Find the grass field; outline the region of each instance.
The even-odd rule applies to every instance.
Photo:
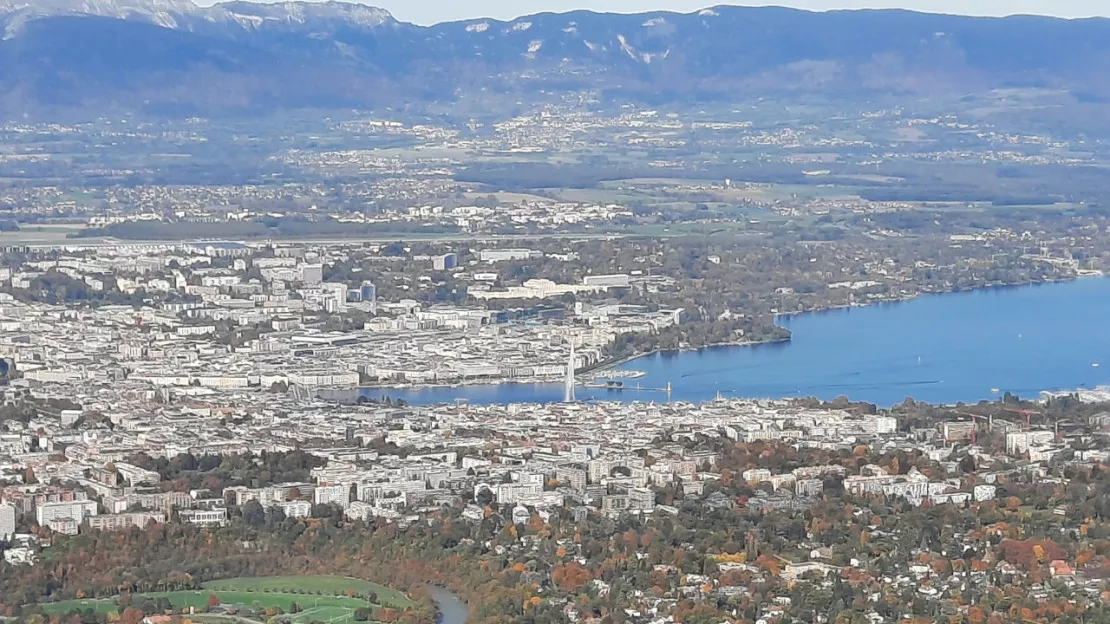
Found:
[[[377,593],[380,605],[403,608],[412,604],[401,592],[382,585],[359,579],[331,576],[290,576],[281,577],[240,578],[212,581],[202,584],[206,590],[245,592],[279,592],[296,594],[321,592],[326,595],[343,596],[349,588],[359,594]]]
[[[224,606],[241,605],[247,608],[265,608],[277,607],[287,612],[295,601],[304,610],[292,616],[295,623],[304,624],[313,621],[321,621],[330,624],[353,624],[355,609],[371,606],[362,598],[353,598],[346,595],[349,590],[362,595],[373,593],[379,597],[374,607],[406,608],[412,602],[400,592],[378,584],[353,578],[326,576],[291,576],[284,577],[242,578],[211,581],[203,585],[204,589],[196,591],[158,592],[132,597],[132,604],[141,604],[144,600],[166,598],[175,609],[195,608],[200,609],[207,607],[209,595],[216,595]],[[119,611],[116,598],[96,600],[74,600],[44,604],[42,609],[51,615],[89,609],[105,614]]]

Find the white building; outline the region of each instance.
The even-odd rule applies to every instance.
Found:
[[[627,288],[630,284],[630,276],[625,274],[614,274],[612,275],[588,275],[583,278],[583,285],[605,288]]]
[[[438,271],[451,270],[456,268],[458,264],[458,258],[456,253],[449,253],[432,257],[433,265],[433,269]]]
[[[817,496],[823,492],[823,482],[819,479],[800,479],[795,484],[795,492],[797,496]]]
[[[534,257],[538,257],[542,256],[542,252],[526,249],[518,248],[516,249],[487,249],[479,251],[479,257],[482,262],[492,263],[504,261],[527,260]]]
[[[14,548],[4,551],[4,560],[11,565],[33,565],[36,559],[34,550],[27,547]]]
[[[143,484],[151,485],[160,482],[161,477],[158,472],[146,470],[128,463],[116,462],[115,465],[116,470],[122,478],[132,486]]]
[[[747,483],[755,482],[757,483],[770,480],[771,476],[771,471],[767,469],[750,469],[742,472],[742,477]]]
[[[352,501],[344,512],[345,517],[351,520],[358,520],[367,521],[374,516],[374,506],[368,503],[359,501]]]
[[[314,495],[314,500],[316,505],[330,504],[334,504],[344,508],[348,507],[350,503],[350,486],[346,484],[340,484],[336,485],[317,486]]]
[[[980,502],[995,499],[997,492],[997,486],[986,484],[976,485],[973,490],[974,500]]]
[[[306,284],[319,284],[323,278],[323,264],[305,264],[300,266],[300,281]]]
[[[16,514],[15,509],[12,505],[5,503],[0,503],[0,541],[8,541],[15,534],[16,528]]]
[[[37,525],[44,527],[55,520],[71,520],[79,524],[88,517],[97,515],[97,503],[93,501],[84,501],[44,503],[35,508]]]
[[[287,376],[289,384],[305,387],[350,387],[357,386],[359,382],[359,373],[352,371],[300,371],[291,373]]]
[[[1055,438],[1054,432],[1045,430],[1035,430],[1031,431],[1014,431],[1006,433],[1006,453],[1012,455],[1020,455],[1028,451],[1031,447],[1051,443]]]
[[[512,520],[513,524],[524,524],[528,522],[531,516],[531,514],[527,508],[518,504],[512,511]]]
[[[282,510],[286,517],[291,518],[300,518],[307,517],[311,515],[312,504],[306,500],[296,500],[276,503],[274,506]]]
[[[202,509],[180,510],[179,515],[182,522],[198,525],[222,525],[227,523],[227,508],[214,508],[212,509]]]
[[[897,430],[898,422],[896,418],[887,416],[882,416],[875,418],[876,427],[875,432],[880,435],[886,435],[895,433]]]

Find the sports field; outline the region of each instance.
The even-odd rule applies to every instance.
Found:
[[[211,581],[203,584],[204,589],[197,591],[158,592],[132,596],[132,605],[141,605],[144,600],[166,598],[175,609],[194,607],[199,611],[207,607],[210,595],[215,595],[225,607],[240,606],[254,611],[277,607],[299,624],[317,621],[333,624],[353,624],[355,609],[389,607],[402,609],[411,605],[411,601],[400,592],[381,585],[357,579],[328,576],[292,576],[285,577],[240,578]],[[43,608],[47,613],[60,614],[76,610],[92,609],[100,614],[120,611],[116,598],[96,600],[74,600],[44,604]],[[377,595],[377,603],[370,604],[365,596]],[[297,613],[290,613],[295,602],[301,610]]]

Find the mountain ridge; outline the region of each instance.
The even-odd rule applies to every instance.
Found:
[[[293,2],[269,4],[234,1],[201,8],[188,0],[34,0],[0,0],[0,88],[0,115],[67,109],[149,111],[168,107],[210,115],[273,111],[297,107],[370,108],[433,100],[443,103],[497,96],[528,98],[540,93],[594,90],[619,98],[671,101],[725,100],[779,94],[808,94],[844,98],[883,94],[971,93],[1003,87],[1032,87],[1110,96],[1110,87],[1099,77],[1110,69],[1110,20],[1101,18],[1075,20],[1030,16],[980,18],[891,10],[814,12],[776,7],[713,7],[689,13],[655,11],[635,14],[610,14],[585,11],[534,14],[507,21],[476,19],[422,26],[398,21],[387,11],[362,4]]]

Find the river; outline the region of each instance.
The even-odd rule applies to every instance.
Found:
[[[435,586],[428,586],[428,589],[436,603],[439,611],[439,616],[437,619],[437,624],[465,624],[468,616],[468,610],[466,604],[455,594],[441,587]]]
[[[717,347],[694,351],[659,353],[629,362],[620,368],[647,372],[645,377],[625,383],[658,389],[672,383],[671,400],[706,401],[718,396],[772,398],[809,397],[832,399],[839,395],[888,407],[909,397],[935,403],[973,402],[995,398],[1008,391],[1025,398],[1036,398],[1040,391],[1092,387],[1110,383],[1110,278],[1085,278],[1076,281],[925,296],[909,301],[782,317],[778,321],[793,332],[791,342],[747,347]],[[562,400],[561,384],[500,384],[456,387],[366,391],[368,397],[387,395],[417,404],[448,402],[461,398],[474,403],[551,402]],[[579,400],[668,400],[665,392],[593,390],[578,388]]]

